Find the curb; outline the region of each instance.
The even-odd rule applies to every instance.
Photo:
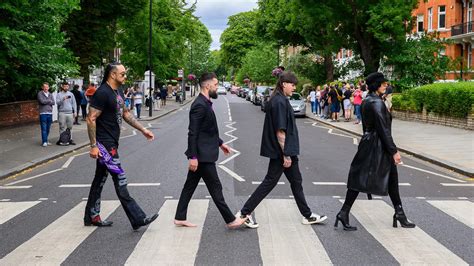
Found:
[[[451,170],[455,172],[466,176],[470,178],[474,178],[474,173],[462,167],[452,163],[444,161],[438,158],[425,154],[418,152],[413,151],[409,149],[399,146],[396,147],[403,152],[411,155],[415,157],[429,162],[447,169]],[[339,127],[333,123],[313,117],[307,116],[305,117],[329,126],[336,129],[346,132],[359,137],[362,137],[362,134],[358,132],[341,127]]]
[[[7,173],[0,175],[0,180],[3,180],[28,170],[47,163],[51,161],[77,151],[89,145],[89,142],[84,142],[86,143],[77,144],[75,148],[71,150],[63,151],[52,155],[46,158],[38,159],[24,164],[14,168]],[[192,98],[179,106],[155,117],[139,120],[140,121],[152,121],[165,116],[192,102],[194,98]]]

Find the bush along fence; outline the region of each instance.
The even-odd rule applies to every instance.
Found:
[[[431,84],[405,91],[401,94],[395,94],[393,97],[393,116],[402,120],[409,120],[442,125],[471,130],[474,130],[474,82],[460,82],[456,83],[439,83]]]

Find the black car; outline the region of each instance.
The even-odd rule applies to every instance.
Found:
[[[261,110],[265,112],[265,107],[271,96],[273,92],[273,88],[271,87],[267,87],[263,94],[261,101],[260,107],[261,105]]]
[[[256,105],[261,105],[262,99],[263,99],[263,95],[266,90],[269,87],[265,86],[257,86],[254,91],[255,95],[253,103]]]

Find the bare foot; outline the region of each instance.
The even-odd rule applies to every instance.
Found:
[[[185,220],[186,221],[174,220],[174,224],[177,226],[190,227],[197,227],[197,225],[189,222]]]
[[[237,218],[232,222],[227,224],[227,227],[230,229],[236,229],[240,227],[246,220],[246,218],[235,217]]]

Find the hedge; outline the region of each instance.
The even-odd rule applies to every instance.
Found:
[[[397,110],[406,110],[416,112],[421,112],[425,108],[429,112],[433,112],[442,115],[464,118],[471,112],[472,105],[474,104],[474,82],[458,82],[454,83],[435,83],[404,91],[402,94],[393,94],[393,108]]]

